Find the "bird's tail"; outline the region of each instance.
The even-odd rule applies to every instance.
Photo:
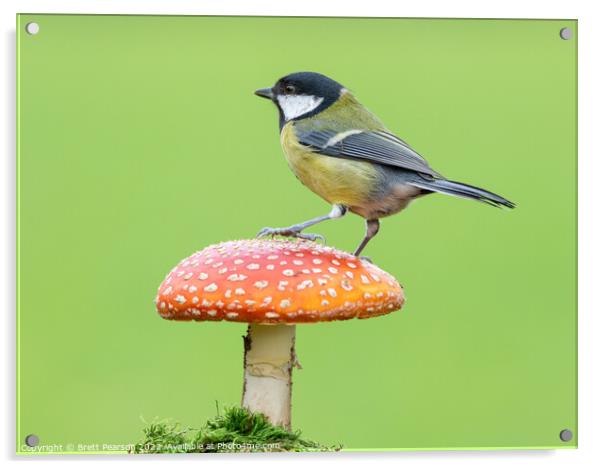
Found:
[[[454,196],[477,200],[498,207],[503,207],[514,208],[516,204],[498,195],[483,189],[463,183],[451,181],[444,179],[428,180],[411,182],[410,184],[425,190],[442,193]]]

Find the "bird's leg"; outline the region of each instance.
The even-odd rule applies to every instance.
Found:
[[[302,233],[302,230],[326,220],[340,218],[345,215],[347,210],[345,206],[337,204],[333,206],[329,214],[314,218],[304,222],[287,227],[279,228],[274,228],[266,227],[260,230],[256,237],[270,236],[274,236],[276,235],[294,237],[314,241],[318,239],[325,240],[323,236],[318,234]]]
[[[366,220],[366,232],[365,236],[360,244],[354,253],[357,258],[360,254],[371,239],[378,233],[379,229],[379,219],[374,219],[372,220]]]

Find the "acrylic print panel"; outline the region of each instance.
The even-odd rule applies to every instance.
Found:
[[[446,177],[490,190],[518,204],[512,211],[438,193],[419,198],[400,214],[382,219],[381,230],[362,253],[401,282],[408,300],[402,309],[378,318],[296,325],[296,354],[303,368],[293,370],[292,428],[327,449],[378,450],[465,448],[560,448],[577,446],[576,379],[576,20],[500,20],[24,15],[18,16],[18,452],[123,452],[138,442],[205,442],[216,436],[203,425],[217,416],[235,419],[226,409],[241,405],[244,322],[164,321],[153,303],[159,284],[182,258],[220,241],[252,238],[264,226],[287,226],[328,212],[331,206],[298,182],[289,169],[279,142],[277,108],[253,93],[292,72],[315,70],[343,84],[356,98]],[[328,245],[351,253],[364,234],[364,220],[352,213],[309,229],[326,237]],[[167,421],[196,429],[181,439],[143,432],[150,424]],[[337,130],[359,125],[357,116],[344,112],[331,117]],[[286,434],[289,448],[309,449]],[[309,167],[317,179],[328,171]],[[571,28],[571,38],[561,38],[562,28]]]

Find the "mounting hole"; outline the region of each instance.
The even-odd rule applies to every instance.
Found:
[[[567,27],[563,28],[559,32],[561,39],[565,40],[569,40],[573,37],[573,33],[571,29]]]
[[[559,436],[562,442],[567,442],[573,439],[573,435],[572,431],[568,429],[565,429],[560,432]]]
[[[25,439],[25,444],[30,447],[36,447],[39,443],[39,438],[38,436],[34,434],[29,434],[31,435],[27,435]]]
[[[31,35],[37,35],[40,29],[39,24],[35,22],[31,22],[27,24],[26,23],[25,29],[27,33]]]

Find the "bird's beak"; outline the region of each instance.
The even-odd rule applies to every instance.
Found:
[[[255,95],[265,98],[269,99],[273,99],[273,92],[271,88],[263,88],[255,91]]]

